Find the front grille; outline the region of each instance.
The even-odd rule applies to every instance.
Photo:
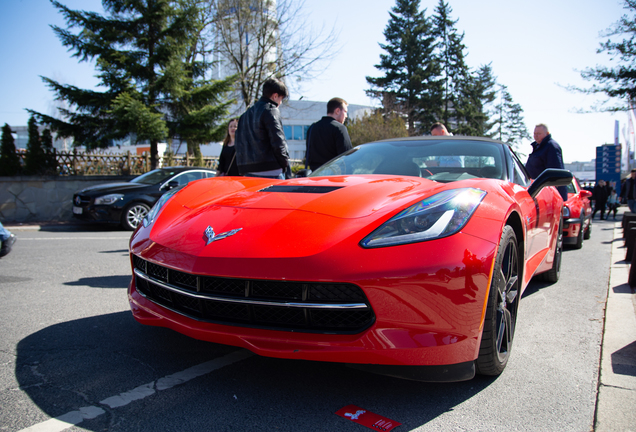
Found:
[[[91,202],[91,198],[89,196],[85,196],[77,194],[76,193],[73,197],[73,205],[77,207],[84,207],[88,206]]]
[[[137,291],[152,302],[194,319],[222,324],[250,326],[278,330],[345,334],[358,333],[369,327],[375,321],[375,316],[363,291],[358,286],[351,284],[277,281],[227,278],[195,275],[167,268],[132,255],[135,270]]]

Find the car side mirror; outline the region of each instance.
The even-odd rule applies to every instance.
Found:
[[[541,173],[528,188],[527,191],[533,199],[543,188],[550,186],[568,186],[572,181],[573,176],[571,172],[567,170],[548,168]]]
[[[593,194],[591,191],[585,190],[581,190],[580,193],[581,198],[591,198]]]
[[[179,182],[175,180],[171,180],[173,181],[170,181],[164,185],[163,189],[168,190],[170,190],[174,188],[179,186]]]

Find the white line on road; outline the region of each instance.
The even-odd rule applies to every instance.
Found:
[[[122,407],[132,402],[152,395],[157,391],[166,390],[224,367],[251,357],[254,354],[247,350],[237,350],[223,357],[200,364],[174,374],[159,379],[150,383],[142,385],[132,390],[104,399],[99,403],[112,409]],[[78,424],[84,420],[93,419],[107,412],[104,409],[96,406],[88,406],[45,421],[24,429],[18,432],[59,432]]]

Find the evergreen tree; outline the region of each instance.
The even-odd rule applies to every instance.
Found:
[[[47,128],[42,131],[41,138],[41,144],[42,150],[44,154],[44,170],[49,174],[57,174],[57,166],[56,153],[55,149],[53,145],[53,138],[50,130]]]
[[[168,138],[169,132],[166,119],[169,103],[184,94],[184,87],[188,81],[186,68],[182,64],[198,24],[198,2],[159,0],[102,0],[108,16],[102,16],[96,13],[72,10],[56,1],[51,0],[55,7],[64,15],[69,28],[65,29],[53,26],[54,30],[65,46],[69,48],[80,61],[95,59],[101,86],[107,90],[103,92],[85,90],[58,83],[48,78],[43,78],[45,82],[56,93],[58,98],[67,101],[70,108],[62,110],[65,119],[59,119],[33,112],[62,137],[73,137],[75,145],[84,145],[88,148],[107,147],[113,140],[133,136],[137,142],[149,141],[151,149],[151,167],[156,169],[158,160],[157,144]],[[76,27],[81,30],[77,33],[70,31]]]
[[[454,132],[460,135],[492,137],[494,133],[491,131],[495,123],[491,118],[491,111],[493,103],[496,99],[496,79],[492,73],[492,69],[490,65],[483,65],[475,72],[469,75],[460,82],[456,104],[456,115],[458,123]]]
[[[447,127],[457,130],[458,126],[463,120],[457,111],[458,104],[467,83],[472,82],[469,69],[465,62],[465,52],[466,48],[463,42],[464,34],[459,34],[454,25],[459,21],[451,19],[452,8],[444,0],[440,0],[432,18],[433,26],[433,34],[436,39],[436,58],[440,67],[443,90],[440,119]]]
[[[15,143],[10,126],[6,122],[2,129],[1,143],[0,148],[0,176],[16,176],[20,171],[21,167],[19,157],[16,151]]]
[[[441,86],[439,65],[434,57],[435,41],[430,21],[425,15],[425,11],[419,12],[420,0],[396,0],[396,5],[391,9],[389,21],[384,31],[387,44],[379,44],[386,54],[380,54],[380,64],[374,66],[385,74],[380,77],[365,77],[372,88],[366,92],[371,96],[381,98],[386,112],[394,111],[406,117],[409,134],[414,135],[426,130],[439,116],[441,96]]]
[[[220,141],[224,138],[227,127],[225,120],[230,107],[235,101],[225,96],[232,90],[236,80],[235,75],[222,80],[206,80],[206,73],[213,66],[207,59],[211,52],[207,47],[205,35],[208,24],[208,12],[203,9],[197,9],[198,17],[189,34],[189,38],[184,58],[173,66],[183,68],[184,72],[182,78],[180,91],[175,93],[174,97],[169,104],[170,115],[168,125],[171,137],[176,137],[187,143],[187,154],[196,159],[198,167],[203,164],[203,159],[200,149],[200,145],[215,141]],[[183,7],[192,7],[198,4],[201,0],[180,0]]]
[[[46,169],[46,157],[43,148],[42,148],[40,136],[37,123],[34,117],[32,115],[27,123],[28,135],[25,158],[25,166],[24,170],[27,175],[34,175],[43,173]]]
[[[612,112],[633,109],[636,97],[636,0],[624,0],[624,7],[628,12],[607,32],[608,40],[601,45],[596,52],[601,53],[607,53],[616,65],[612,67],[600,66],[586,69],[580,73],[584,79],[597,82],[590,88],[584,89],[572,86],[567,87],[571,90],[578,91],[590,94],[603,93],[611,99],[617,99],[623,102],[617,105],[609,106],[600,105],[595,109]],[[622,35],[623,39],[619,41],[612,40],[613,37]]]
[[[522,106],[514,102],[506,86],[500,84],[499,93],[499,100],[497,104],[497,114],[495,138],[508,144],[512,147],[517,149],[522,139],[530,139],[531,137],[524,122]]]

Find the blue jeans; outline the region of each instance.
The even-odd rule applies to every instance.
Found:
[[[3,227],[2,223],[0,223],[0,241],[4,242],[6,240],[11,236],[11,233]]]
[[[627,202],[630,212],[635,213],[636,213],[636,200],[632,199],[628,199]]]

